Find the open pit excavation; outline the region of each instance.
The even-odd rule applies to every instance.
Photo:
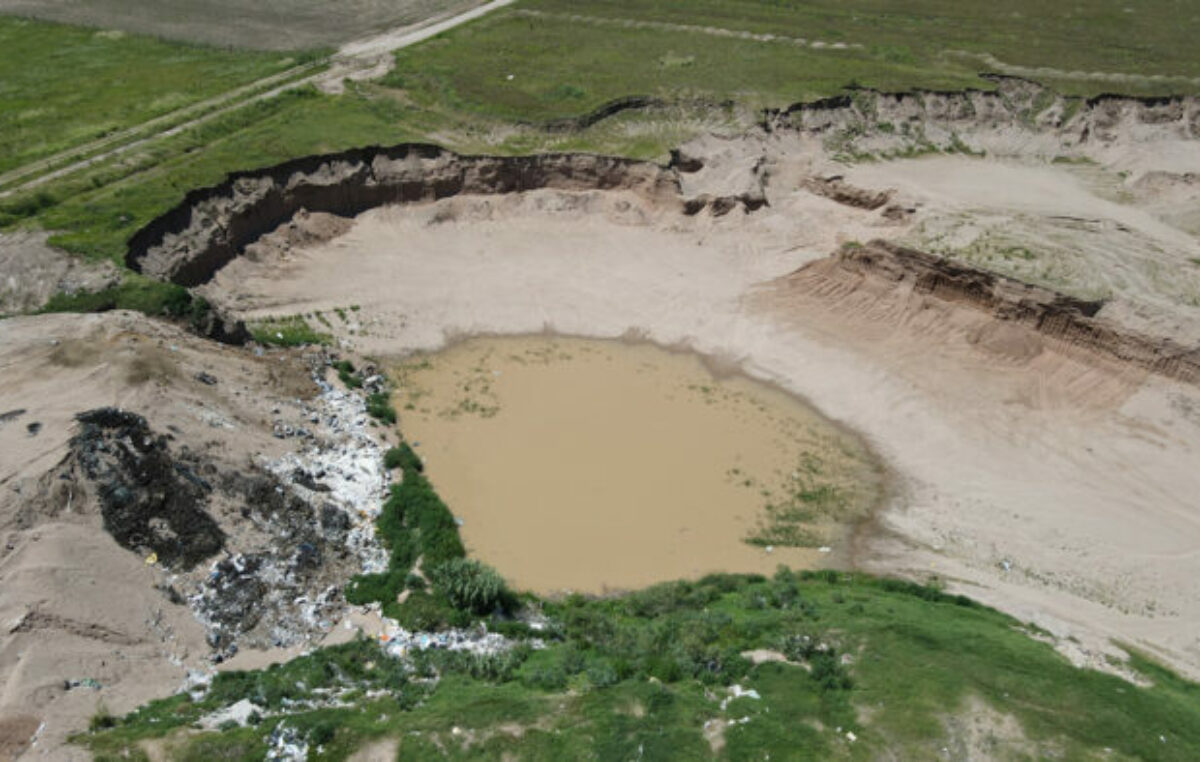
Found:
[[[0,620],[0,708],[44,748],[55,748],[96,714],[98,690],[117,714],[178,690],[200,698],[219,672],[279,663],[322,645],[360,648],[359,629],[399,660],[433,647],[499,660],[471,662],[468,670],[499,669],[513,647],[526,659],[562,634],[537,605],[506,621],[522,645],[470,618],[496,612],[503,585],[470,565],[484,560],[520,592],[604,594],[717,572],[773,574],[777,566],[858,570],[930,584],[903,590],[974,613],[972,598],[1014,617],[1072,661],[1145,684],[1135,662],[1144,652],[1192,677],[1200,675],[1200,315],[1200,100],[1065,97],[1025,80],[993,77],[989,91],[885,93],[867,90],[769,113],[748,134],[703,136],[675,149],[668,164],[585,154],[472,157],[424,143],[354,149],[236,173],[196,191],[130,239],[125,264],[145,277],[187,287],[205,311],[190,328],[125,312],[8,318],[0,338],[0,518]],[[269,705],[343,709],[390,680],[420,698],[434,683],[367,655],[305,674],[376,670],[357,689],[319,695],[294,679],[199,717],[196,728],[241,728]],[[853,647],[806,640],[783,652],[701,653],[697,660],[796,665],[820,652],[832,666],[854,664]],[[278,724],[262,739],[279,758],[304,758],[315,731]],[[453,620],[429,613],[434,589],[462,596]],[[714,755],[737,718],[703,724]],[[453,572],[471,576],[489,595],[444,581]],[[761,582],[784,589],[796,580],[784,572]],[[761,699],[726,683],[729,701]],[[619,675],[596,672],[588,684],[611,685]],[[622,109],[653,108],[651,100],[627,99]]]
[[[767,115],[761,130],[741,137],[706,137],[679,148],[669,166],[586,155],[471,158],[426,145],[367,149],[291,162],[198,191],[132,239],[127,264],[145,274],[194,287],[228,316],[248,322],[300,317],[355,352],[396,359],[473,334],[553,333],[604,338],[632,336],[668,347],[685,347],[797,394],[860,435],[883,460],[895,487],[885,507],[835,549],[861,569],[935,578],[1050,631],[1074,660],[1103,665],[1114,639],[1136,645],[1193,674],[1200,670],[1200,603],[1190,582],[1198,572],[1200,395],[1196,387],[1200,292],[1196,173],[1200,106],[1194,99],[1064,98],[1028,81],[996,77],[992,91],[888,93],[864,91]]]

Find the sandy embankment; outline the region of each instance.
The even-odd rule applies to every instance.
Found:
[[[339,503],[340,473],[333,465],[322,478],[335,490],[318,494],[319,521],[295,498],[295,469],[308,464],[311,449],[327,444],[331,460],[355,454],[357,425],[352,418],[334,424],[315,393],[310,365],[294,352],[253,353],[197,337],[178,327],[129,313],[9,318],[0,332],[0,535],[0,757],[23,753],[38,759],[88,759],[88,752],[65,742],[101,710],[121,715],[151,700],[173,694],[214,669],[214,654],[236,642],[252,660],[252,649],[279,643],[298,646],[322,638],[330,628],[321,619],[341,616],[340,600],[324,606],[320,594],[363,568],[356,543],[373,521],[348,519],[323,538],[327,503]],[[100,426],[96,448],[82,450],[79,413],[113,406],[149,426],[126,437]],[[220,546],[195,563],[174,562],[168,551],[179,537],[183,548],[202,533],[175,531],[185,519],[195,522],[199,510],[220,527]],[[381,455],[375,445],[376,482],[354,473],[360,491],[382,491]],[[297,567],[297,546],[288,537],[309,545],[306,567]],[[239,559],[250,575],[227,573],[228,559]],[[255,570],[272,575],[273,589],[259,588]],[[130,497],[123,507],[103,496],[116,494],[114,487]],[[113,466],[117,460],[131,464],[127,475]],[[312,437],[294,434],[304,426]]]
[[[937,159],[939,176],[962,184],[962,209],[938,202],[954,188],[929,189],[927,163],[884,164],[896,201],[912,211],[906,218],[848,206],[810,192],[800,180],[822,165],[794,144],[771,155],[768,209],[686,217],[634,194],[542,190],[506,197],[467,197],[368,211],[342,236],[308,249],[267,249],[229,264],[207,288],[209,295],[247,318],[361,306],[348,323],[332,325],[340,339],[364,352],[386,355],[439,347],[450,336],[480,332],[525,333],[551,329],[568,334],[614,338],[632,331],[667,346],[682,344],[737,363],[756,376],[777,382],[863,434],[898,476],[902,489],[858,548],[858,563],[871,571],[947,579],[956,588],[1099,652],[1112,637],[1148,650],[1195,674],[1200,674],[1200,606],[1192,582],[1200,571],[1200,473],[1194,467],[1200,445],[1200,396],[1195,388],[1115,365],[1050,340],[978,342],[978,317],[918,296],[893,301],[870,293],[830,300],[818,293],[788,292],[783,276],[824,257],[841,241],[919,234],[919,225],[963,213],[1048,224],[1061,214],[1113,220],[1177,261],[1191,255],[1195,243],[1139,207],[1114,207],[1063,166],[1032,167],[967,158]],[[1163,325],[1152,286],[1135,282],[1111,308],[1137,311],[1152,325]],[[728,179],[750,171],[727,142],[707,149],[731,155],[708,165]],[[1044,185],[1054,183],[1032,210],[1018,184]],[[1011,193],[971,197],[967,187],[1012,187]],[[1192,335],[1191,314],[1174,303],[1182,336]],[[1016,343],[1029,351],[993,351]]]

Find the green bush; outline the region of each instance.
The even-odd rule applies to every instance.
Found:
[[[345,595],[350,603],[361,604],[377,601],[383,604],[385,614],[394,618],[404,617],[407,626],[423,629],[454,623],[465,624],[470,620],[469,614],[490,611],[509,594],[497,574],[488,569],[498,582],[494,603],[485,609],[477,609],[476,587],[493,582],[485,575],[468,587],[450,586],[454,593],[449,595],[440,588],[435,600],[423,592],[424,580],[410,572],[418,557],[422,557],[424,569],[432,570],[448,562],[464,560],[466,554],[454,517],[421,472],[422,466],[418,457],[406,444],[389,451],[384,464],[403,469],[401,483],[392,486],[376,522],[376,532],[381,542],[389,551],[389,565],[386,573],[358,575],[346,586]],[[406,588],[415,593],[404,605],[395,603],[398,596]]]
[[[328,334],[314,331],[301,315],[260,321],[249,327],[253,339],[260,344],[287,347],[292,347],[319,344],[329,344],[333,338]]]
[[[400,626],[408,630],[417,631],[437,630],[458,623],[455,613],[448,604],[423,591],[412,591],[403,603],[390,602],[383,607],[383,614],[398,621]]]
[[[340,381],[348,388],[354,389],[362,387],[362,380],[359,376],[355,375],[356,370],[353,364],[347,360],[341,360],[332,364],[337,373]]]
[[[384,464],[387,469],[392,470],[399,468],[406,472],[410,471],[422,472],[424,467],[420,459],[407,443],[401,443],[398,447],[393,447],[386,451],[384,458]]]
[[[355,575],[345,589],[345,597],[348,602],[355,605],[363,605],[375,602],[382,602],[395,601],[404,588],[404,572],[389,571],[381,573]]]
[[[429,572],[435,590],[446,598],[449,603],[456,608],[478,614],[484,614],[494,611],[500,604],[505,593],[505,586],[502,577],[492,568],[475,559],[455,558],[432,567]]]
[[[127,309],[153,316],[164,316],[178,318],[190,315],[198,308],[195,302],[201,302],[206,306],[203,300],[195,300],[185,288],[177,285],[155,281],[130,274],[120,284],[101,291],[71,294],[60,293],[54,294],[40,312],[46,313],[61,312],[102,312],[119,309]]]
[[[395,424],[397,419],[397,413],[390,401],[390,395],[386,392],[379,392],[368,395],[366,402],[366,409],[368,414],[372,417],[387,424]]]

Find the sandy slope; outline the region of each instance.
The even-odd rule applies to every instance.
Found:
[[[749,373],[776,381],[862,433],[890,464],[900,489],[857,548],[859,564],[874,571],[947,579],[956,588],[1085,645],[1061,643],[1079,661],[1098,660],[1110,637],[1145,648],[1194,674],[1200,674],[1200,605],[1193,582],[1200,570],[1200,472],[1194,467],[1200,446],[1200,392],[1026,336],[981,334],[980,316],[911,296],[852,290],[833,299],[783,276],[826,255],[840,241],[919,234],[920,225],[968,211],[1008,219],[1008,229],[1035,228],[1063,211],[1123,225],[1175,263],[1195,249],[1195,240],[1146,211],[1100,197],[1060,166],[1033,167],[963,158],[881,165],[852,172],[856,183],[889,185],[915,212],[905,223],[821,198],[801,188],[801,178],[829,166],[789,145],[774,155],[767,190],[771,206],[750,215],[687,218],[631,196],[539,191],[508,198],[462,197],[414,207],[378,209],[361,215],[348,233],[316,248],[266,250],[228,265],[207,289],[210,295],[249,317],[361,306],[348,324],[332,321],[340,339],[366,352],[385,354],[435,347],[456,333],[556,331],[593,336],[617,336],[633,331],[666,345],[682,344],[741,363]],[[1113,276],[1116,315],[1123,310],[1182,338],[1194,335],[1196,315],[1154,282]],[[755,181],[744,156],[733,143],[715,141],[703,149],[713,160],[687,184],[731,187]],[[1067,242],[1086,257],[1090,238],[1078,235]],[[1113,275],[1125,262],[1107,256],[1098,266]]]
[[[61,745],[68,734],[83,729],[100,707],[119,714],[181,688],[188,669],[205,669],[209,652],[202,627],[186,606],[172,604],[159,587],[178,583],[174,575],[117,545],[103,527],[95,502],[69,482],[49,478],[49,473],[67,454],[68,439],[76,433],[75,413],[101,406],[115,405],[144,414],[156,431],[173,434],[177,443],[216,450],[231,462],[248,461],[252,453],[277,455],[286,445],[271,436],[270,408],[312,390],[306,372],[295,364],[227,348],[134,314],[110,313],[98,315],[52,315],[5,320],[0,336],[0,414],[10,413],[0,425],[0,629],[0,756],[19,750],[36,730],[37,740],[30,754],[40,758],[88,758],[81,750]],[[215,385],[202,384],[193,377],[202,371],[218,379]]]

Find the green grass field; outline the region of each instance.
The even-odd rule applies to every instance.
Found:
[[[542,650],[521,647],[498,657],[473,657],[434,651],[416,654],[408,669],[367,640],[320,651],[262,672],[223,674],[199,702],[180,696],[153,703],[122,720],[103,719],[108,728],[80,739],[102,759],[143,759],[139,739],[162,737],[176,759],[259,759],[273,727],[284,724],[309,743],[310,759],[340,760],[365,743],[388,737],[400,740],[400,759],[620,759],[923,760],[966,758],[1096,760],[1193,760],[1200,757],[1200,690],[1136,655],[1130,665],[1153,686],[1144,688],[1107,674],[1074,668],[1048,645],[1033,640],[1009,617],[927,587],[829,572],[796,574],[781,570],[773,579],[719,575],[691,583],[668,583],[615,599],[534,602],[548,619]],[[261,707],[258,725],[219,733],[178,734],[201,716],[245,698]],[[754,665],[741,654],[756,649],[776,650],[789,661]],[[705,723],[730,723],[717,754],[704,735]],[[730,698],[730,685],[758,692],[760,698]],[[349,706],[304,706],[304,700],[328,701]]]
[[[885,88],[987,86],[976,76],[982,65],[947,50],[986,51],[1014,64],[1153,73],[1200,74],[1200,57],[1181,41],[1198,22],[1174,0],[1154,0],[1127,14],[1119,3],[1093,0],[1044,14],[1026,0],[954,5],[943,0],[787,2],[783,0],[608,1],[580,5],[562,0],[525,0],[517,5],[398,53],[396,69],[379,83],[354,86],[342,97],[306,92],[258,104],[0,202],[0,226],[24,225],[56,230],[55,244],[82,255],[120,260],[129,235],[195,187],[217,182],[228,171],[262,166],[305,154],[373,143],[429,139],[459,150],[510,153],[550,150],[587,150],[656,159],[706,125],[737,129],[753,120],[755,109],[838,93],[850,83]],[[0,56],[0,121],[0,166],[9,168],[287,66],[295,57],[231,52],[22,20],[0,19],[0,38],[8,42]],[[590,16],[700,25],[862,45],[839,51],[693,32],[575,22],[562,15],[583,10]],[[582,131],[546,132],[539,125],[588,112],[608,100],[631,94],[656,95],[668,104],[651,112],[621,114]],[[1193,92],[1196,86],[1149,80],[1142,84],[1063,80],[1064,89]]]
[[[89,29],[0,17],[0,173],[186,106],[260,78],[284,71],[303,60],[300,54],[234,53],[222,49],[163,42],[155,39]]]
[[[1050,67],[1067,71],[1103,72],[1200,77],[1200,60],[1191,41],[1200,30],[1200,8],[1186,0],[1144,0],[1135,4],[1121,0],[1094,0],[1057,4],[1026,0],[996,0],[992,2],[964,2],[960,0],[652,0],[596,0],[583,4],[569,0],[526,0],[521,7],[543,11],[714,26],[824,41],[861,44],[864,54],[884,64],[907,62],[923,69],[947,67],[946,53],[956,50],[990,54],[1007,63],[1033,67]],[[1194,82],[1187,91],[1196,92]]]
[[[1189,14],[1176,0],[1156,0],[1126,11],[1128,4],[1097,0],[1057,10],[1024,0],[980,4],[940,0],[788,2],[784,0],[607,0],[584,4],[562,0],[528,0],[513,10],[497,13],[435,41],[399,53],[397,69],[384,83],[409,90],[423,102],[443,104],[501,119],[536,122],[573,116],[622,95],[645,94],[667,99],[735,100],[746,104],[779,106],[836,93],[851,83],[883,89],[988,87],[976,76],[990,67],[975,56],[986,54],[1018,67],[1054,67],[1062,72],[1045,79],[1072,94],[1198,92],[1200,83],[1183,79],[1200,76],[1200,61],[1188,39],[1200,28],[1200,12]],[[1080,78],[1071,72],[1175,76],[1171,81]],[[703,31],[700,27],[778,35],[784,39],[765,41],[740,39]],[[636,26],[637,22],[693,27]],[[631,26],[602,20],[636,22]]]

